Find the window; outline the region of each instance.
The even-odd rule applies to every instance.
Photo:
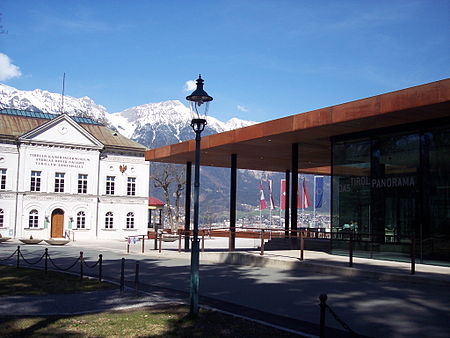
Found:
[[[31,178],[30,191],[34,191],[39,192],[41,189],[41,171],[31,171]]]
[[[76,228],[79,229],[85,229],[85,212],[83,211],[79,211],[77,214],[76,224]]]
[[[3,228],[4,226],[4,210],[2,209],[0,209],[0,228]]]
[[[115,177],[113,176],[107,176],[106,181],[106,194],[109,195],[114,195],[115,179]]]
[[[38,224],[39,218],[38,211],[34,209],[30,211],[29,216],[29,228],[38,228]]]
[[[57,173],[59,172],[55,173],[55,192],[64,192],[64,181],[65,173]]]
[[[134,229],[134,214],[133,212],[129,212],[127,215],[126,220],[126,228],[129,229]]]
[[[0,169],[0,190],[5,190],[6,188],[6,173],[7,169]]]
[[[105,228],[108,229],[112,229],[113,227],[113,213],[111,212],[107,212],[105,216]]]
[[[127,195],[132,196],[134,196],[136,193],[136,178],[132,177],[128,177],[127,190]]]
[[[86,194],[87,192],[87,179],[88,175],[86,174],[79,174],[78,177],[78,193],[82,194]]]

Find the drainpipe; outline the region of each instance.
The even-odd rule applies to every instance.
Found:
[[[16,196],[15,211],[14,228],[13,235],[14,239],[16,237],[17,229],[16,230],[17,226],[18,208],[19,186],[20,166],[20,144],[18,140],[17,139],[17,144],[18,158],[17,162],[16,189]]]
[[[99,155],[98,169],[97,178],[97,184],[96,203],[96,235],[95,233],[96,239],[98,239],[99,223],[99,208],[100,188],[100,172],[101,160],[107,157],[107,155],[103,154],[103,149],[101,149]]]

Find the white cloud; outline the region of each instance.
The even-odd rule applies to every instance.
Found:
[[[244,106],[240,105],[237,105],[237,109],[242,112],[248,112],[248,108]]]
[[[0,81],[5,81],[12,78],[21,76],[21,73],[19,67],[13,64],[12,64],[10,59],[6,54],[0,53]]]
[[[196,88],[196,82],[193,80],[189,80],[185,82],[184,90],[185,92],[189,92],[195,90]]]

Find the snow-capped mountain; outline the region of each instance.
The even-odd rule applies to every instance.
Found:
[[[193,138],[194,135],[190,126],[191,116],[190,109],[177,100],[146,104],[130,108],[120,112],[109,114],[104,106],[97,104],[88,97],[76,98],[65,95],[63,100],[61,94],[53,93],[39,89],[31,91],[22,91],[0,83],[0,109],[11,108],[57,114],[63,111],[70,115],[90,117],[115,128],[122,134],[150,148],[181,142]],[[209,115],[208,124],[203,135],[221,132],[254,124],[254,122],[233,118],[227,122],[223,122]]]
[[[65,95],[63,101],[61,94],[53,93],[44,90],[38,89],[31,91],[23,91],[0,83],[0,109],[9,108],[48,113],[58,114],[63,111],[70,115],[74,115],[88,117],[95,119],[107,124],[108,120],[106,107],[96,104],[93,100],[88,97],[76,98]]]
[[[192,117],[189,109],[178,100],[172,100],[158,103],[154,103],[133,107],[119,113],[109,114],[110,123],[115,126],[119,132],[125,136],[145,145],[152,148],[184,141],[193,138],[194,135],[191,128],[190,123]],[[234,118],[227,122],[223,122],[211,116],[208,116],[208,124],[205,130],[204,135],[221,132],[253,124],[255,122],[246,121]]]

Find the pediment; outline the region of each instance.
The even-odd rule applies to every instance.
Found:
[[[26,133],[18,139],[22,142],[33,142],[45,144],[58,144],[74,146],[79,146],[97,148],[103,148],[103,144],[100,142],[66,114],[64,114]]]

